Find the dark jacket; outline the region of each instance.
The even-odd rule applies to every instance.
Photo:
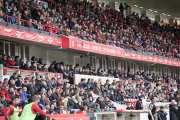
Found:
[[[167,114],[167,113],[163,111],[159,110],[157,115],[158,119],[159,120],[167,120],[167,116],[166,118]]]
[[[141,100],[137,100],[135,108],[137,109],[135,110],[142,110],[143,108],[142,103],[139,101]]]
[[[26,70],[30,70],[30,68],[26,63],[24,66],[25,71]]]
[[[21,86],[21,80],[18,79],[15,83],[16,84],[16,88],[17,87]]]
[[[35,10],[32,10],[31,14],[33,18],[34,19],[38,21],[40,20],[40,13],[37,9],[33,9]]]
[[[177,118],[180,119],[180,106],[178,106]]]
[[[41,86],[41,82],[43,81],[39,80],[36,79],[36,81],[35,79],[36,85],[39,89]]]
[[[37,68],[34,66],[32,66],[31,65],[30,70],[35,71],[37,71]]]
[[[174,104],[170,104],[169,108],[170,110],[170,120],[178,120],[177,116],[176,115],[178,111],[178,109],[176,109]]]
[[[133,106],[131,106],[129,107],[125,108],[128,110],[134,110]]]

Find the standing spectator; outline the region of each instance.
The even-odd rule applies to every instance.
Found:
[[[143,97],[141,96],[139,96],[139,100],[137,100],[136,104],[135,108],[136,106],[136,110],[142,110],[143,109],[142,100]]]
[[[175,99],[173,99],[172,98],[171,103],[169,107],[170,111],[170,120],[178,120],[177,116],[176,115],[178,111],[178,109],[175,105]]]
[[[121,13],[122,14],[123,14],[124,8],[122,3],[120,3],[119,8],[119,9]]]
[[[164,112],[164,107],[162,106],[160,106],[160,110],[159,110],[157,115],[158,119],[159,120],[167,120],[167,116],[166,118],[167,114],[168,113]]]

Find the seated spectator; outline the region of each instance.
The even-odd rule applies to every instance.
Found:
[[[19,69],[24,69],[24,59],[22,57],[19,61]]]
[[[26,92],[27,92],[27,89],[28,88],[24,87],[22,89],[22,101],[25,101],[23,102],[28,103],[28,100]]]
[[[8,86],[4,86],[4,90],[1,91],[0,94],[1,95],[5,96],[5,100],[8,104],[12,101],[11,100],[8,94],[9,87]]]
[[[5,100],[5,96],[3,94],[2,96],[1,94],[0,99],[2,105],[3,103],[4,107],[7,107],[8,104],[7,103]]]
[[[101,112],[100,107],[100,105],[96,103],[95,106],[94,112]]]
[[[26,70],[30,70],[30,66],[29,68],[30,62],[28,61],[27,60],[25,65],[24,66],[25,71]]]
[[[130,110],[134,110],[133,105],[132,107],[128,101],[127,106],[127,108],[125,109]]]
[[[12,57],[10,56],[8,56],[6,61],[9,67],[13,66],[17,63],[14,61],[12,61]]]
[[[8,17],[8,21],[13,24],[17,23],[16,22],[15,16],[16,18],[15,12],[13,12],[12,14],[11,12],[11,17]]]
[[[37,71],[37,66],[36,62],[33,62],[30,68],[30,70],[35,71]]]

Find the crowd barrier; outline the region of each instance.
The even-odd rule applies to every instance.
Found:
[[[110,81],[111,84],[113,81],[114,80],[119,81],[119,78],[103,77],[97,76],[88,75],[74,74],[74,84],[79,84],[80,83],[82,78],[86,79],[86,83],[88,79],[88,78],[93,79],[95,80],[93,81],[96,81],[100,83],[101,80],[101,84],[105,84],[107,79]]]
[[[11,75],[12,77],[13,73],[21,74],[23,77],[27,77],[28,75],[32,76],[36,76],[37,74],[41,76],[52,78],[53,77],[59,78],[63,78],[62,74],[58,73],[45,72],[39,71],[24,70],[20,69],[8,68],[3,68],[3,66],[4,65],[0,64],[0,81],[2,81],[3,83],[4,78],[8,78],[9,79]]]
[[[74,74],[74,84],[78,84],[80,83],[82,78],[85,78],[87,83],[88,78],[93,79],[98,82],[102,84],[105,84],[107,79],[108,80],[109,80],[111,84],[113,81],[113,80],[125,82],[123,83],[127,84],[131,83],[135,88],[137,83],[141,84],[139,83],[144,83],[151,84],[152,88],[157,87],[157,85],[160,90],[162,86],[169,86],[174,87],[175,92],[176,91],[178,87],[179,85],[180,87],[180,84],[163,83],[157,82],[156,83],[152,82],[144,81],[128,80],[116,78],[108,77],[104,77],[96,76],[88,75]]]

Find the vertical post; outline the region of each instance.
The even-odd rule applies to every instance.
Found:
[[[0,64],[0,81],[3,82],[3,64]]]

